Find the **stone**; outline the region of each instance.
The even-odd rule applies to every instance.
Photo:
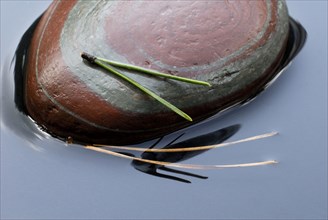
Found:
[[[165,135],[203,120],[238,104],[243,103],[257,95],[277,75],[280,63],[285,52],[289,33],[289,18],[285,1],[244,1],[54,1],[41,18],[33,35],[29,51],[25,87],[25,103],[28,113],[45,131],[61,139],[71,138],[76,142],[93,144],[110,144],[121,145],[138,143]],[[83,51],[105,58],[148,68],[180,76],[211,82],[212,87],[189,84],[120,69],[124,73],[184,111],[193,118],[193,122],[188,122],[158,102],[124,81],[101,69],[90,66],[81,59],[80,55]]]

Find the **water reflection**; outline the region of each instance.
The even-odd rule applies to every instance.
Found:
[[[239,129],[240,125],[236,124],[231,126],[220,129],[213,132],[188,139],[183,141],[177,142],[184,134],[179,136],[161,149],[186,148],[200,146],[208,145],[212,145],[221,143],[229,138],[235,134]],[[133,160],[132,164],[136,169],[142,172],[159,177],[170,179],[183,182],[190,183],[190,181],[176,176],[166,175],[168,174],[159,173],[158,170],[195,177],[197,178],[206,179],[207,177],[183,171],[177,170],[163,166],[159,165],[151,164],[139,161]],[[142,153],[141,158],[151,160],[168,162],[173,163],[180,162],[189,159],[198,155],[206,151],[197,151],[175,152],[146,152]],[[160,143],[161,139],[152,145],[149,149],[153,148]]]
[[[32,39],[33,34],[42,16],[42,15],[37,19],[36,19],[23,35],[19,43],[15,52],[14,65],[14,73],[15,91],[15,95],[14,99],[17,109],[25,114],[27,114],[27,110],[25,105],[24,102],[24,98],[26,70],[28,61],[28,56],[30,47],[30,43]]]
[[[246,104],[253,100],[255,98],[262,92],[267,88],[274,83],[277,78],[288,68],[291,63],[291,62],[301,50],[303,47],[306,41],[307,37],[307,33],[306,31],[300,23],[295,20],[291,17],[289,17],[289,25],[290,31],[288,37],[286,46],[286,50],[279,65],[277,66],[276,73],[273,78],[269,80],[268,84],[260,90],[255,94],[247,99],[241,102],[241,104]]]
[[[12,62],[8,61],[5,64],[2,71],[2,102],[1,109],[2,115],[1,124],[2,126],[11,130],[19,136],[23,138],[30,145],[36,139],[40,140],[49,137],[46,133],[41,131],[41,130],[27,114],[26,108],[24,104],[24,86],[26,63],[28,62],[27,57],[30,41],[37,24],[41,17],[41,15],[29,28],[24,34],[21,39],[18,45]],[[33,148],[40,150],[40,148],[33,145]]]

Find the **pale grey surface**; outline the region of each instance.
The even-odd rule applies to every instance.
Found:
[[[242,129],[230,140],[234,140],[274,130],[279,131],[280,135],[269,139],[243,144],[229,148],[213,150],[187,161],[189,163],[214,164],[236,163],[275,159],[279,161],[279,165],[262,167],[213,171],[195,171],[209,177],[208,181],[191,178],[192,184],[186,184],[158,178],[135,171],[126,160],[88,151],[77,147],[66,147],[63,143],[53,140],[34,140],[33,146],[1,122],[1,219],[135,219],[205,219],[288,219],[327,219],[327,1],[289,1],[288,6],[291,15],[302,23],[308,32],[308,41],[289,69],[282,75],[272,87],[250,104],[214,120],[207,125],[194,129],[192,133],[204,132],[237,123],[242,123]],[[47,6],[50,2],[38,1],[1,1],[1,74],[8,74],[6,70],[14,49],[24,31]]]

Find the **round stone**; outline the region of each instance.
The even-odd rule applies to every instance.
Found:
[[[35,31],[29,50],[25,87],[25,104],[31,117],[50,134],[60,138],[72,137],[74,141],[86,143],[129,144],[140,142],[161,136],[198,122],[228,108],[255,96],[260,91],[274,78],[285,50],[289,31],[289,19],[286,6],[284,1],[248,1],[241,1],[66,1],[54,1],[42,17]],[[193,122],[188,122],[158,102],[126,82],[106,71],[91,66],[82,61],[80,55],[83,51],[105,58],[156,70],[167,73],[209,82],[212,87],[184,83],[120,69],[120,71],[175,105],[193,118]]]

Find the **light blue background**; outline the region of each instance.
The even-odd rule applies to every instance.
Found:
[[[327,1],[287,1],[290,14],[303,24],[308,33],[307,43],[290,68],[278,79],[276,83],[250,104],[216,119],[205,126],[196,127],[190,134],[197,134],[238,123],[242,123],[242,129],[230,140],[234,140],[275,130],[281,135],[267,139],[226,148],[213,150],[187,161],[189,163],[212,164],[240,163],[273,159],[280,161],[278,165],[252,168],[229,169],[214,171],[194,171],[209,177],[208,181],[191,178],[192,184],[186,184],[154,177],[135,171],[130,165],[129,161],[90,151],[77,147],[68,147],[56,140],[35,140],[33,144],[27,142],[16,133],[1,123],[1,219],[148,219],[292,219],[327,219]],[[48,1],[1,1],[1,74],[9,74],[7,68],[20,37],[41,12],[49,5]]]

